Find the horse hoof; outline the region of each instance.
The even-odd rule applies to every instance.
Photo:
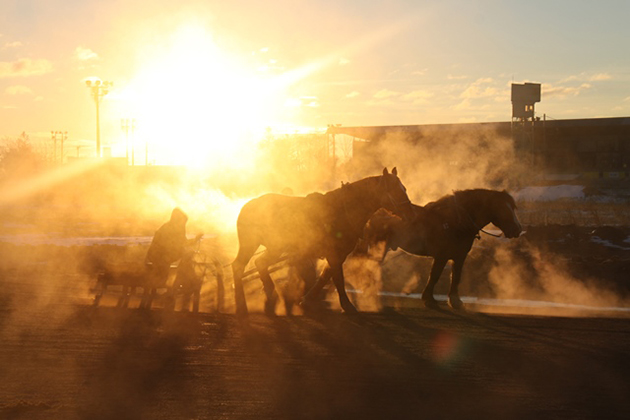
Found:
[[[438,302],[434,299],[425,299],[427,300],[423,300],[424,304],[425,307],[429,309],[438,309],[439,307]]]
[[[318,312],[324,309],[325,309],[325,307],[322,301],[305,298],[304,298],[300,301],[299,305],[305,313],[311,313]]]
[[[265,314],[269,317],[274,317],[276,316],[275,309],[275,304],[270,302],[266,302],[264,310]]]
[[[451,308],[455,310],[464,310],[464,306],[463,302],[459,299],[449,299],[448,303]]]
[[[248,309],[246,308],[237,308],[235,312],[237,317],[238,318],[243,319],[247,317],[248,315]]]
[[[346,305],[342,305],[342,310],[343,308],[344,313],[349,314],[357,314],[358,312],[358,311],[354,305],[350,304],[344,304]]]

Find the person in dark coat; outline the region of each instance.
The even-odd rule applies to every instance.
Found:
[[[174,208],[171,214],[170,220],[161,226],[155,233],[145,258],[149,273],[149,280],[152,296],[155,296],[155,288],[161,287],[165,287],[168,277],[171,264],[176,262],[181,259],[184,253],[185,247],[193,245],[201,240],[204,234],[199,234],[193,239],[187,239],[186,234],[186,225],[189,217],[179,208]],[[146,301],[145,299],[144,306],[151,305]]]

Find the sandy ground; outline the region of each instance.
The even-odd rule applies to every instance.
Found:
[[[552,419],[630,418],[630,317],[603,313],[580,317],[486,314],[483,307],[472,307],[466,312],[387,305],[381,312],[350,316],[329,310],[316,316],[268,317],[254,312],[243,322],[231,314],[197,314],[102,307],[65,302],[20,308],[8,303],[0,311],[0,419],[311,419],[458,418]]]
[[[630,311],[578,311],[559,308],[534,311],[530,308],[486,306],[468,303],[466,312],[456,312],[446,307],[427,309],[411,298],[388,296],[375,311],[348,316],[333,308],[315,315],[267,317],[259,312],[261,304],[250,299],[250,316],[244,322],[231,313],[229,286],[226,290],[226,313],[216,313],[210,300],[199,314],[164,311],[158,303],[152,311],[137,310],[137,298],[125,309],[115,309],[116,294],[104,298],[101,307],[92,307],[89,290],[94,279],[75,269],[82,264],[68,262],[70,254],[84,254],[80,247],[2,247],[5,262],[10,254],[13,262],[0,265],[0,419],[394,419],[398,418],[529,419],[630,419]],[[545,253],[560,252],[575,272],[584,272],[627,295],[628,250],[623,234],[614,248],[564,230],[553,234],[547,229],[522,240],[548,243]],[[481,257],[473,255],[465,288],[470,292],[486,265]],[[100,254],[107,250],[126,258],[130,250],[91,247]],[[401,287],[384,276],[382,289]],[[260,293],[260,284],[249,283],[250,297]],[[490,255],[485,238],[478,253]],[[398,262],[388,268],[389,273],[403,271]],[[515,249],[524,249],[527,243],[514,242]],[[477,283],[477,291],[487,290]]]

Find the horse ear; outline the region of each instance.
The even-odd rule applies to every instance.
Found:
[[[397,176],[397,169],[395,166],[392,170],[392,174]]]
[[[386,167],[383,169],[383,175],[388,175],[389,173]]]

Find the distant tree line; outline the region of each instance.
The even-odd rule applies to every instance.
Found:
[[[11,179],[16,179],[35,174],[45,169],[49,165],[45,156],[37,151],[29,139],[28,135],[24,131],[20,136],[14,139],[6,137],[2,139],[0,147],[0,179],[4,180]]]

